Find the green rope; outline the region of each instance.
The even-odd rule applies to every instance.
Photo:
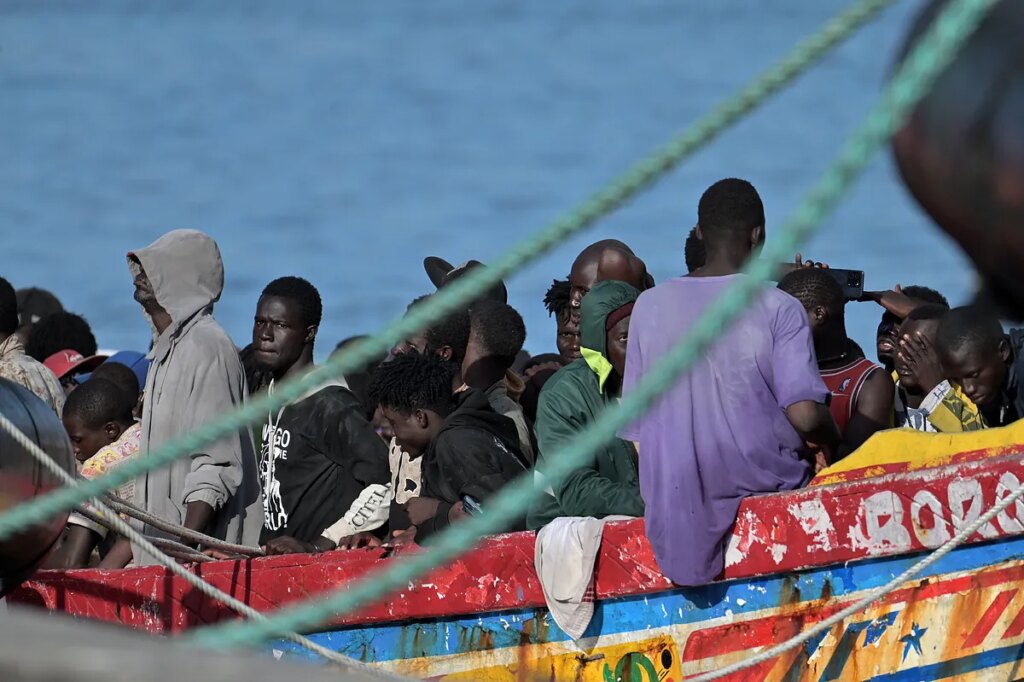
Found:
[[[592,457],[592,453],[638,417],[676,380],[745,308],[764,282],[772,277],[776,263],[790,255],[836,205],[851,184],[866,167],[874,152],[888,139],[950,61],[995,0],[955,0],[948,5],[893,78],[863,124],[845,144],[842,153],[760,257],[744,268],[748,277],[739,278],[709,306],[688,335],[681,339],[629,395],[580,433],[570,446],[546,459],[545,482],[553,487]],[[258,643],[263,639],[309,629],[393,591],[472,547],[481,535],[496,532],[514,520],[540,491],[533,476],[523,476],[507,486],[488,502],[488,514],[470,518],[450,527],[423,551],[394,562],[358,582],[299,605],[283,608],[264,622],[235,623],[202,629],[192,637],[201,645],[214,648]]]
[[[9,537],[23,527],[43,522],[54,514],[74,508],[78,504],[181,457],[200,451],[204,445],[235,433],[334,377],[363,367],[398,341],[449,313],[464,307],[479,293],[618,208],[672,169],[786,85],[895,0],[861,0],[826,23],[820,31],[801,42],[783,59],[653,155],[633,166],[623,177],[591,197],[580,208],[559,219],[540,232],[516,246],[489,268],[473,270],[401,319],[392,322],[372,338],[362,340],[300,378],[277,385],[273,396],[263,396],[143,456],[128,462],[107,475],[29,501],[0,515],[0,541]]]

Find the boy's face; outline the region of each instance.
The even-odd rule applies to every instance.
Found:
[[[92,428],[83,423],[76,415],[65,415],[62,420],[66,431],[72,443],[76,459],[80,462],[84,462],[94,455],[99,449],[115,441],[117,437],[111,438],[109,424],[98,428]]]
[[[391,426],[397,444],[412,457],[420,456],[425,452],[431,441],[430,413],[423,410],[414,410],[406,414],[382,406],[383,417]]]
[[[986,406],[994,404],[1000,400],[1007,371],[1007,365],[1010,355],[1009,345],[1003,339],[996,348],[978,348],[968,343],[956,352],[950,353],[943,353],[941,358],[943,366],[950,378],[961,385],[966,395],[979,406]]]

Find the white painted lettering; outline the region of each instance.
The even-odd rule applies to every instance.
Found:
[[[947,490],[949,506],[951,512],[953,525],[958,532],[972,523],[980,517],[984,506],[984,502],[981,484],[976,479],[957,479],[950,483]],[[999,533],[990,523],[986,523],[978,530],[979,534],[986,538],[998,537]]]
[[[808,549],[812,551],[830,551],[835,543],[836,535],[830,515],[820,499],[811,499],[788,506],[788,511],[800,524],[802,529],[808,536],[809,541]]]
[[[1024,529],[1024,524],[1019,520],[1024,517],[1024,500],[1018,499],[1012,506],[1007,508],[996,516],[998,525],[1007,533],[1021,533]],[[1001,476],[996,489],[996,503],[1001,502],[1022,484],[1013,472],[1006,472]],[[1010,509],[1014,509],[1014,517],[1010,513]]]
[[[872,554],[908,550],[911,546],[910,532],[903,524],[905,514],[901,498],[890,490],[870,495],[862,502],[858,522],[850,531],[853,548],[863,548]]]
[[[911,504],[911,517],[913,530],[919,542],[927,548],[936,548],[950,539],[952,535],[948,527],[949,521],[945,518],[942,505],[938,498],[932,493],[926,490],[920,490],[915,494]],[[928,508],[932,513],[933,521],[930,527],[926,527],[923,522],[921,512],[924,508]]]

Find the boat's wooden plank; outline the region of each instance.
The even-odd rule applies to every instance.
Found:
[[[423,622],[354,626],[312,636],[319,643],[415,677],[444,682],[515,682],[526,680],[679,680],[734,663],[813,626],[911,566],[916,556],[904,556],[810,570],[797,575],[772,576],[599,602],[590,629],[576,642],[555,626],[542,608]],[[1010,627],[1021,608],[1020,599],[1007,600],[1006,594],[1018,595],[1024,585],[1023,539],[964,547],[945,557],[919,576],[804,645],[728,680],[783,682],[834,680],[1006,680],[1012,677],[1000,675],[1007,663],[1018,666],[1023,655],[1022,636]],[[267,643],[273,651],[307,658],[310,654],[285,641]],[[633,676],[615,674],[625,660]]]
[[[145,636],[113,627],[83,627],[71,619],[13,609],[0,611],[0,678],[5,682],[53,682],[58,679],[79,682],[182,682],[190,680],[216,680],[220,682],[277,682],[282,679],[300,679],[304,682],[366,682],[380,678],[302,663],[284,662],[268,667],[268,658],[248,652],[213,652],[184,644]]]
[[[1009,456],[874,479],[751,498],[743,503],[729,550],[725,579],[784,573],[809,567],[913,552],[935,547],[1024,480],[1024,457]],[[337,619],[336,625],[419,619],[544,606],[543,596],[533,567],[534,533],[517,533],[484,539],[478,549],[356,614]],[[225,606],[201,596],[157,566],[123,571],[43,572],[12,596],[13,600],[164,633],[234,617]],[[272,557],[240,562],[211,562],[194,569],[208,581],[259,609],[270,610],[335,588],[380,568],[388,560],[380,550]],[[597,599],[660,592],[672,586],[660,573],[640,520],[609,524],[596,570]],[[972,542],[995,539],[1024,532],[1024,503],[1018,503],[973,538]]]

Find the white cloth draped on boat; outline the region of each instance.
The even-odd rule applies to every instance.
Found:
[[[575,641],[582,636],[589,624],[594,612],[593,576],[595,563],[600,547],[605,522],[631,519],[626,516],[610,516],[603,519],[588,517],[558,517],[538,531],[535,549],[535,567],[539,577],[547,606],[556,624]]]

